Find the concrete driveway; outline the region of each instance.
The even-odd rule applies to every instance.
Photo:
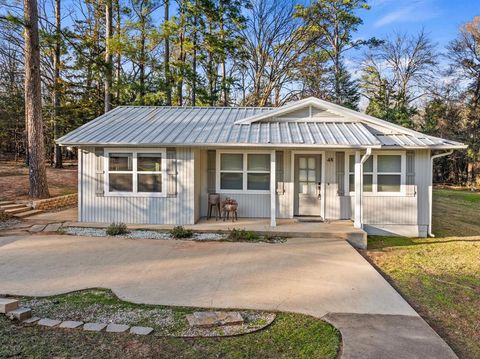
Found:
[[[53,235],[33,235],[17,237],[0,237],[0,293],[20,295],[49,295],[92,287],[110,288],[121,298],[129,301],[155,304],[229,308],[245,308],[289,311],[309,314],[319,317],[329,313],[387,314],[417,316],[415,312],[402,298],[371,266],[366,260],[344,241],[336,239],[291,239],[285,244],[262,244],[215,242],[204,243],[183,241],[117,239],[113,238],[95,238]]]

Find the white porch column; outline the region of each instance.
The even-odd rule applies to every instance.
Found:
[[[355,154],[354,178],[355,184],[355,200],[354,223],[354,228],[361,228],[361,203],[363,191],[362,180],[362,169],[361,156],[360,151],[356,151]]]
[[[276,227],[276,155],[275,150],[271,150],[270,171],[270,184],[271,204],[271,227]]]

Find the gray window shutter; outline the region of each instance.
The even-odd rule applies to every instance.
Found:
[[[177,166],[176,149],[167,148],[166,158],[167,184],[167,197],[177,197]]]
[[[96,197],[103,197],[104,195],[104,150],[103,148],[95,147],[95,193]]]
[[[207,192],[210,193],[215,193],[216,191],[216,151],[214,150],[208,150],[207,153]]]
[[[284,176],[284,152],[282,151],[276,151],[275,158],[276,166],[276,190],[278,195],[282,195],[285,193]]]
[[[409,196],[414,196],[416,195],[415,174],[415,152],[413,151],[407,151],[406,156],[406,195]]]
[[[336,172],[337,192],[338,196],[344,196],[345,194],[345,153],[343,152],[336,152]]]

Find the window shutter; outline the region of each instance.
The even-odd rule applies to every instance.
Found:
[[[407,151],[406,156],[406,192],[407,196],[414,196],[416,195],[415,174],[415,152],[413,151]]]
[[[103,148],[95,147],[95,193],[96,197],[103,197],[104,195],[104,150]]]
[[[210,193],[215,193],[216,191],[216,151],[214,150],[208,150],[207,153],[207,192]]]
[[[344,196],[345,194],[345,153],[343,152],[336,152],[336,172],[337,192],[338,196]]]
[[[176,151],[173,147],[173,149],[167,149],[166,157],[167,187],[167,197],[177,197],[177,164]]]
[[[276,165],[276,190],[278,195],[282,195],[285,193],[284,176],[284,152],[282,151],[276,151],[275,155]]]

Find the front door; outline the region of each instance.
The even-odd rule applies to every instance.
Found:
[[[322,194],[321,171],[322,171],[321,166],[322,163],[320,154],[295,154],[294,178],[295,195],[294,212],[296,216],[322,216],[321,196]]]

